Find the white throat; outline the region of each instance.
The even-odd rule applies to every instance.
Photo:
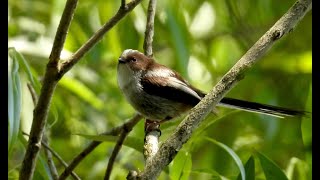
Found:
[[[117,78],[118,84],[121,90],[124,91],[128,88],[137,88],[135,87],[130,87],[132,86],[136,86],[139,84],[140,86],[140,80],[141,72],[135,72],[130,69],[126,64],[118,64],[117,71]]]

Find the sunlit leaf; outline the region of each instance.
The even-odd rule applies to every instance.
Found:
[[[268,55],[270,56],[268,60],[261,63],[264,68],[269,69],[275,69],[280,70],[287,73],[295,74],[300,73],[311,74],[312,72],[312,51],[307,51],[305,52],[296,54],[281,52],[275,53]],[[281,61],[278,60],[281,59]]]
[[[292,159],[291,157],[289,164],[287,168],[286,173],[287,174],[289,179],[293,179],[296,178],[300,180],[304,180],[311,179],[311,174],[310,176],[308,175],[310,171],[309,170],[308,164],[304,161],[300,159],[293,157]]]
[[[307,73],[312,73],[312,51],[308,51],[300,55],[298,62],[297,68],[298,67],[300,68],[298,69],[302,72]]]
[[[271,160],[264,155],[259,152],[257,152],[258,157],[260,161],[261,166],[264,172],[266,179],[271,179],[284,180],[288,180],[287,176],[285,174],[279,166],[278,166]]]
[[[240,158],[239,157],[233,150],[224,144],[213,139],[208,137],[206,137],[206,141],[207,140],[217,145],[223,149],[233,158],[239,169],[241,174],[241,178],[244,180],[245,180],[246,174],[245,169]]]

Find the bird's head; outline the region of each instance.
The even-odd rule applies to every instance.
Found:
[[[136,50],[129,49],[125,49],[119,58],[118,61],[118,71],[126,71],[139,72],[147,70],[148,66],[154,62],[154,60],[153,59],[146,56],[142,53]]]

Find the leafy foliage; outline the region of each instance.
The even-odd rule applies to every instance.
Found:
[[[278,1],[274,0],[258,0],[223,1],[219,0],[201,1],[178,1],[158,0],[155,22],[155,32],[153,48],[156,60],[178,71],[196,87],[208,92],[214,85],[268,28],[289,9],[295,0]],[[282,119],[233,110],[218,108],[218,116],[210,114],[170,165],[168,170],[161,174],[160,179],[238,179],[239,169],[231,156],[214,143],[208,143],[207,137],[221,143],[225,147],[229,147],[237,155],[244,165],[246,179],[267,179],[272,176],[269,172],[280,172],[275,176],[292,179],[311,179],[312,117]],[[134,114],[134,110],[125,100],[118,88],[116,80],[116,70],[117,58],[124,49],[130,48],[142,51],[148,1],[144,1],[123,19],[69,72],[65,75],[56,88],[50,110],[46,132],[49,137],[51,147],[67,162],[80,152],[92,139],[103,138],[96,135],[123,123]],[[21,135],[22,131],[29,133],[32,119],[33,102],[26,84],[30,83],[39,95],[41,81],[49,56],[57,26],[65,4],[65,0],[37,0],[33,1],[19,0],[9,0],[8,11],[8,40],[9,50],[8,62],[12,64],[8,69],[8,102],[8,153],[8,176],[14,180],[17,176],[25,146],[26,136]],[[261,60],[227,96],[231,97],[307,111],[311,112],[311,100],[312,96],[311,85],[312,64],[311,47],[311,24],[312,14],[308,13],[298,26],[288,35],[275,44]],[[61,57],[63,61],[79,48],[100,27],[114,14],[120,5],[120,1],[94,1],[84,0],[79,2]],[[130,169],[143,169],[144,163],[143,156],[141,152],[144,134],[143,122],[139,122],[129,135],[116,160],[110,179],[124,179]],[[102,179],[116,138],[110,136],[100,140],[105,141],[80,163],[75,171],[82,179]],[[48,179],[49,175],[44,155],[40,154],[34,179]],[[162,132],[161,141],[165,140],[182,118],[161,125]],[[64,168],[56,161],[59,174]]]
[[[278,166],[269,159],[260,153],[257,154],[261,164],[263,170],[265,175],[266,179],[275,179],[284,180],[288,180],[288,179],[284,173]]]

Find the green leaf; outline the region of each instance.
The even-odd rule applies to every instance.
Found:
[[[15,53],[9,53],[8,61],[8,153],[10,157],[10,155],[13,147],[16,142],[18,136],[20,124],[21,101],[21,84],[18,69],[19,71],[19,64],[17,59]]]
[[[143,143],[140,138],[133,137],[129,136],[127,136],[123,144],[128,147],[132,148],[142,153]],[[96,141],[111,142],[117,142],[118,138],[118,136],[106,135],[91,135],[79,134],[75,134],[86,138],[92,140]]]
[[[25,58],[24,58],[22,54],[21,54],[12,47],[11,46],[8,50],[10,56],[15,57],[15,59],[19,61],[19,65],[21,65],[21,69],[27,74],[28,79],[31,83],[34,89],[35,89],[37,93],[40,93],[40,82],[37,80],[33,74],[34,72],[33,73],[28,63]]]
[[[174,160],[171,167],[170,165],[170,173],[169,175],[171,179],[187,180],[189,177],[191,171],[192,165],[192,161],[190,153],[185,151],[179,151],[179,152],[174,159]]]
[[[89,88],[80,81],[77,80],[73,78],[64,76],[59,82],[59,85],[67,89],[75,94],[80,98],[87,102],[92,106],[97,109],[100,110],[103,108],[104,104],[104,102],[99,99],[90,88]]]
[[[240,158],[238,156],[233,150],[224,144],[217,141],[211,138],[207,137],[205,137],[205,139],[217,145],[223,149],[232,157],[239,168],[241,175],[242,179],[245,180],[246,175],[244,166],[243,165]]]
[[[266,179],[286,180],[288,180],[287,176],[284,173],[280,167],[278,166],[272,161],[264,155],[258,152],[257,154],[260,161],[261,166],[264,172]]]
[[[304,180],[311,179],[311,173],[310,173],[309,168],[307,162],[306,162],[295,157],[294,157],[292,158],[291,158],[288,166],[286,171],[289,178],[290,179],[295,179]],[[309,172],[310,174],[310,176],[309,177]]]
[[[255,169],[254,158],[255,157],[251,156],[246,163],[244,167],[245,167],[246,176],[246,180],[255,180]],[[239,174],[237,180],[241,180],[241,174]]]

